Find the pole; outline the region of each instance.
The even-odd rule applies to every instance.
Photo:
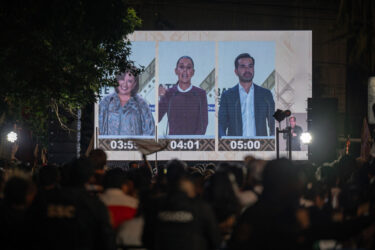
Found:
[[[158,152],[156,152],[155,155],[155,167],[158,171],[158,167],[157,160],[158,162],[157,155],[158,157]],[[158,128],[157,124],[155,127],[155,141],[158,142],[157,134]]]
[[[289,159],[291,162],[292,158],[292,149],[291,144],[292,146],[292,140],[291,127],[289,126],[287,131],[288,135],[288,147]]]
[[[278,126],[276,129],[276,148],[277,156],[276,154],[278,160],[279,158],[279,134],[280,132]]]
[[[277,127],[276,128],[276,156],[278,160],[280,157],[280,150],[279,141],[280,143],[279,136],[281,132],[283,134],[286,133],[288,134],[288,152],[289,160],[292,160],[292,156],[291,139],[292,135],[291,134],[291,128],[289,127],[286,129],[281,130],[281,128]],[[279,121],[279,125],[280,127],[280,123]]]

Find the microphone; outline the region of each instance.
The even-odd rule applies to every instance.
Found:
[[[267,105],[268,114],[267,118],[268,124],[269,135],[268,134],[266,135],[270,136],[274,135],[275,131],[274,132],[275,128],[274,126],[272,129],[271,124],[272,126],[270,119],[272,119],[272,117],[275,117],[271,114],[271,110],[270,108],[271,106],[269,102],[265,97],[264,100]]]

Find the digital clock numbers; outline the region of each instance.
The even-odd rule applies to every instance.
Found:
[[[134,142],[130,140],[111,140],[110,143],[110,148],[113,150],[138,150],[138,149]]]
[[[190,140],[186,141],[182,140],[174,140],[170,141],[170,148],[174,150],[178,149],[183,150],[199,150],[199,141],[197,140]]]
[[[254,140],[242,141],[244,140],[233,140],[231,141],[230,142],[230,148],[234,150],[259,150],[261,146],[261,145],[260,141],[256,140],[252,141]]]
[[[274,139],[262,138],[258,139],[248,138],[250,139],[245,138],[243,139],[223,139],[219,140],[218,149],[220,151],[274,151],[275,149],[275,141]]]
[[[221,151],[275,151],[275,139],[219,139],[218,150]],[[165,151],[215,151],[215,139],[162,139],[158,141],[161,142],[165,141],[168,145]],[[100,139],[100,147],[105,150],[114,151],[137,151],[138,149],[135,142],[131,139]]]

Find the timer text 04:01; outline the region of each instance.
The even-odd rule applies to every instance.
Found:
[[[199,143],[198,139],[197,141],[190,140],[186,141],[180,140],[173,140],[171,141],[170,142],[170,148],[174,150],[176,149],[185,150],[199,150]]]

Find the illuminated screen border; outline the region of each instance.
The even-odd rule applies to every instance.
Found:
[[[306,131],[307,127],[306,115],[307,100],[312,94],[312,31],[137,31],[128,37],[130,41],[151,43],[155,44],[155,70],[153,79],[154,89],[146,94],[150,96],[154,95],[154,100],[158,100],[158,94],[155,90],[159,83],[160,76],[159,71],[160,67],[159,60],[159,44],[163,42],[210,42],[214,44],[215,58],[215,68],[214,72],[215,86],[212,90],[215,95],[215,104],[213,108],[215,119],[215,138],[202,138],[199,142],[205,145],[206,150],[198,151],[188,151],[196,146],[193,136],[170,138],[173,142],[174,151],[164,151],[149,156],[149,160],[169,160],[175,157],[182,160],[209,161],[235,161],[242,160],[247,154],[258,158],[267,159],[272,159],[276,157],[275,150],[266,150],[275,146],[275,140],[267,141],[267,138],[260,138],[261,146],[253,139],[239,139],[240,143],[236,142],[236,147],[243,147],[234,151],[219,150],[220,145],[218,135],[218,100],[217,95],[219,90],[218,85],[220,81],[219,50],[219,44],[227,42],[270,42],[274,44],[275,48],[274,64],[275,70],[272,75],[274,82],[273,94],[275,103],[275,109],[288,109],[297,115],[298,124]],[[110,138],[100,137],[107,142],[107,152],[109,160],[141,160],[141,154],[126,143],[128,139],[123,135],[114,140],[123,144],[121,149],[109,150],[111,145]],[[293,160],[307,160],[307,147],[303,146],[301,151],[293,151]],[[100,140],[97,135],[98,121],[98,102],[95,106],[95,148]],[[158,105],[154,102],[151,106],[156,124],[158,119]],[[287,156],[282,136],[280,134],[280,156]],[[281,128],[287,126],[282,121]],[[228,147],[235,146],[229,142]],[[232,57],[229,61],[233,63]],[[278,126],[277,121],[274,126]]]

